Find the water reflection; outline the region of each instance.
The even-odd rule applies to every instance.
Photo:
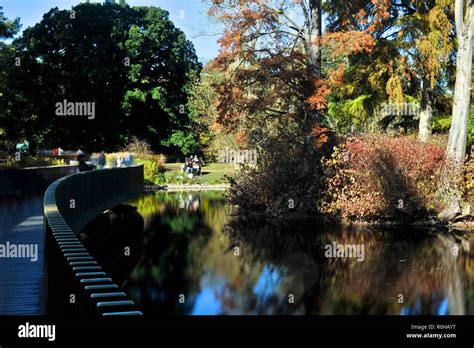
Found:
[[[137,213],[134,207],[127,205],[119,205],[105,212],[97,217],[84,227],[80,234],[80,238],[88,250],[99,262],[106,272],[119,284],[124,285],[127,280],[134,269],[139,262],[144,252],[143,246],[144,242],[143,229],[144,231],[144,222],[140,214]]]
[[[401,315],[424,314],[474,314],[472,256],[471,251],[472,239],[468,236],[445,232],[400,228],[351,228],[320,226],[311,221],[283,224],[252,221],[241,221],[235,217],[235,209],[225,203],[221,193],[215,192],[173,193],[162,192],[145,195],[132,203],[144,220],[143,252],[141,260],[126,282],[125,289],[147,316],[154,316],[172,314],[265,314],[384,314]],[[364,245],[365,254],[364,261],[360,262],[355,258],[325,258],[324,245],[334,243]]]

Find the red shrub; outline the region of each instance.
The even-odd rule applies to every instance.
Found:
[[[336,148],[331,158],[323,160],[326,177],[326,194],[319,206],[322,213],[333,215],[338,215],[344,219],[355,220],[411,220],[428,216],[439,208],[436,199],[437,183],[445,158],[444,150],[440,146],[429,144],[424,144],[411,137],[394,137],[378,135],[367,135],[362,137],[349,139],[341,146]]]

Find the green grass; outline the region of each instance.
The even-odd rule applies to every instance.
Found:
[[[181,169],[184,163],[170,163],[164,164],[165,170],[166,170],[163,177],[163,184],[203,184],[207,185],[224,184],[228,182],[225,176],[232,176],[235,172],[234,166],[232,164],[210,163],[202,167],[202,175],[194,177],[190,180],[185,173]]]

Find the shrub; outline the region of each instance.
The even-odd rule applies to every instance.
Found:
[[[160,180],[161,176],[161,174],[160,176],[162,170],[161,163],[155,160],[142,158],[141,159],[140,157],[135,159],[135,163],[139,164],[143,164],[144,168],[144,180],[145,184],[150,185],[158,184]]]
[[[163,155],[158,154],[146,153],[134,153],[133,151],[132,155],[134,164],[143,164],[144,168],[144,180],[146,185],[156,185],[161,184],[163,176],[165,169],[163,164],[165,159]],[[107,153],[106,158],[108,165],[114,167],[118,158],[124,159],[128,152],[117,152],[115,153]]]
[[[449,115],[445,116],[438,116],[433,119],[433,133],[443,133],[447,134],[449,131],[451,125],[452,117]],[[468,129],[468,145],[474,145],[474,107],[469,118]]]
[[[130,139],[130,143],[123,149],[123,152],[128,152],[132,153],[136,155],[148,155],[152,154],[151,146],[146,140],[140,139],[134,136]]]
[[[464,169],[464,186],[463,190],[465,195],[467,196],[468,200],[471,204],[474,202],[474,153],[472,150],[471,153],[465,164]]]
[[[2,167],[9,168],[13,168],[36,167],[53,166],[66,165],[65,161],[62,159],[47,157],[23,156],[22,155],[21,161],[16,161],[13,157],[9,157],[6,162],[2,164]]]
[[[239,205],[241,212],[247,215],[262,215],[280,218],[288,218],[306,216],[314,216],[317,211],[313,200],[322,193],[321,168],[321,157],[327,147],[328,138],[317,137],[315,143],[307,142],[303,143],[297,142],[298,138],[292,137],[285,138],[281,137],[269,139],[263,150],[259,151],[257,167],[244,166],[240,173],[230,180],[229,198],[232,203]]]
[[[318,202],[319,212],[326,214],[339,217],[345,220],[412,220],[426,217],[441,209],[437,199],[438,182],[445,159],[443,148],[433,144],[424,144],[411,137],[400,137],[394,138],[387,136],[366,135],[358,138],[351,138],[335,149],[331,157],[322,159],[325,177],[325,196]]]

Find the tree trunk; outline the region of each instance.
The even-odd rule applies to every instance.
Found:
[[[467,12],[465,16],[457,15],[462,18],[466,17],[466,22],[458,23],[458,18],[456,25],[462,28],[457,28],[458,46],[456,77],[453,105],[452,117],[452,121],[447,148],[447,152],[458,165],[462,165],[466,152],[467,136],[469,116],[472,72],[472,58],[473,52],[472,45],[474,26],[474,11],[472,11],[472,5],[471,0],[468,0],[469,4],[467,8]],[[456,0],[456,11],[462,11],[463,0]]]
[[[306,43],[306,49],[308,60],[308,65],[312,79],[321,79],[321,48],[320,39],[322,35],[322,15],[321,0],[310,0],[310,10],[309,27],[307,28]]]
[[[447,153],[455,163],[455,167],[450,169],[449,163],[444,169],[444,173],[439,184],[438,192],[444,201],[445,209],[438,216],[439,220],[446,221],[453,220],[460,212],[462,192],[459,188],[459,183],[456,177],[460,176],[466,152],[467,136],[469,117],[470,101],[472,74],[472,57],[473,51],[472,46],[474,27],[474,12],[472,8],[472,0],[467,0],[466,6],[463,0],[456,0],[455,5],[455,10],[456,30],[458,42],[458,47],[456,71],[456,79],[453,104],[452,121],[447,148]]]
[[[420,141],[424,142],[428,141],[432,134],[432,124],[431,126],[433,115],[433,95],[431,90],[425,87],[422,93],[422,97],[421,101],[419,117],[419,130],[418,137]]]
[[[304,45],[307,57],[308,71],[311,81],[321,80],[322,76],[322,53],[320,40],[322,35],[322,11],[321,0],[310,0],[309,5],[309,11],[305,13],[305,26],[304,30],[305,32]],[[319,121],[320,116],[318,111],[313,109],[308,109],[307,114],[309,117],[307,126],[312,127],[315,121]],[[307,5],[302,4],[303,7]],[[312,94],[311,92],[308,97]]]

